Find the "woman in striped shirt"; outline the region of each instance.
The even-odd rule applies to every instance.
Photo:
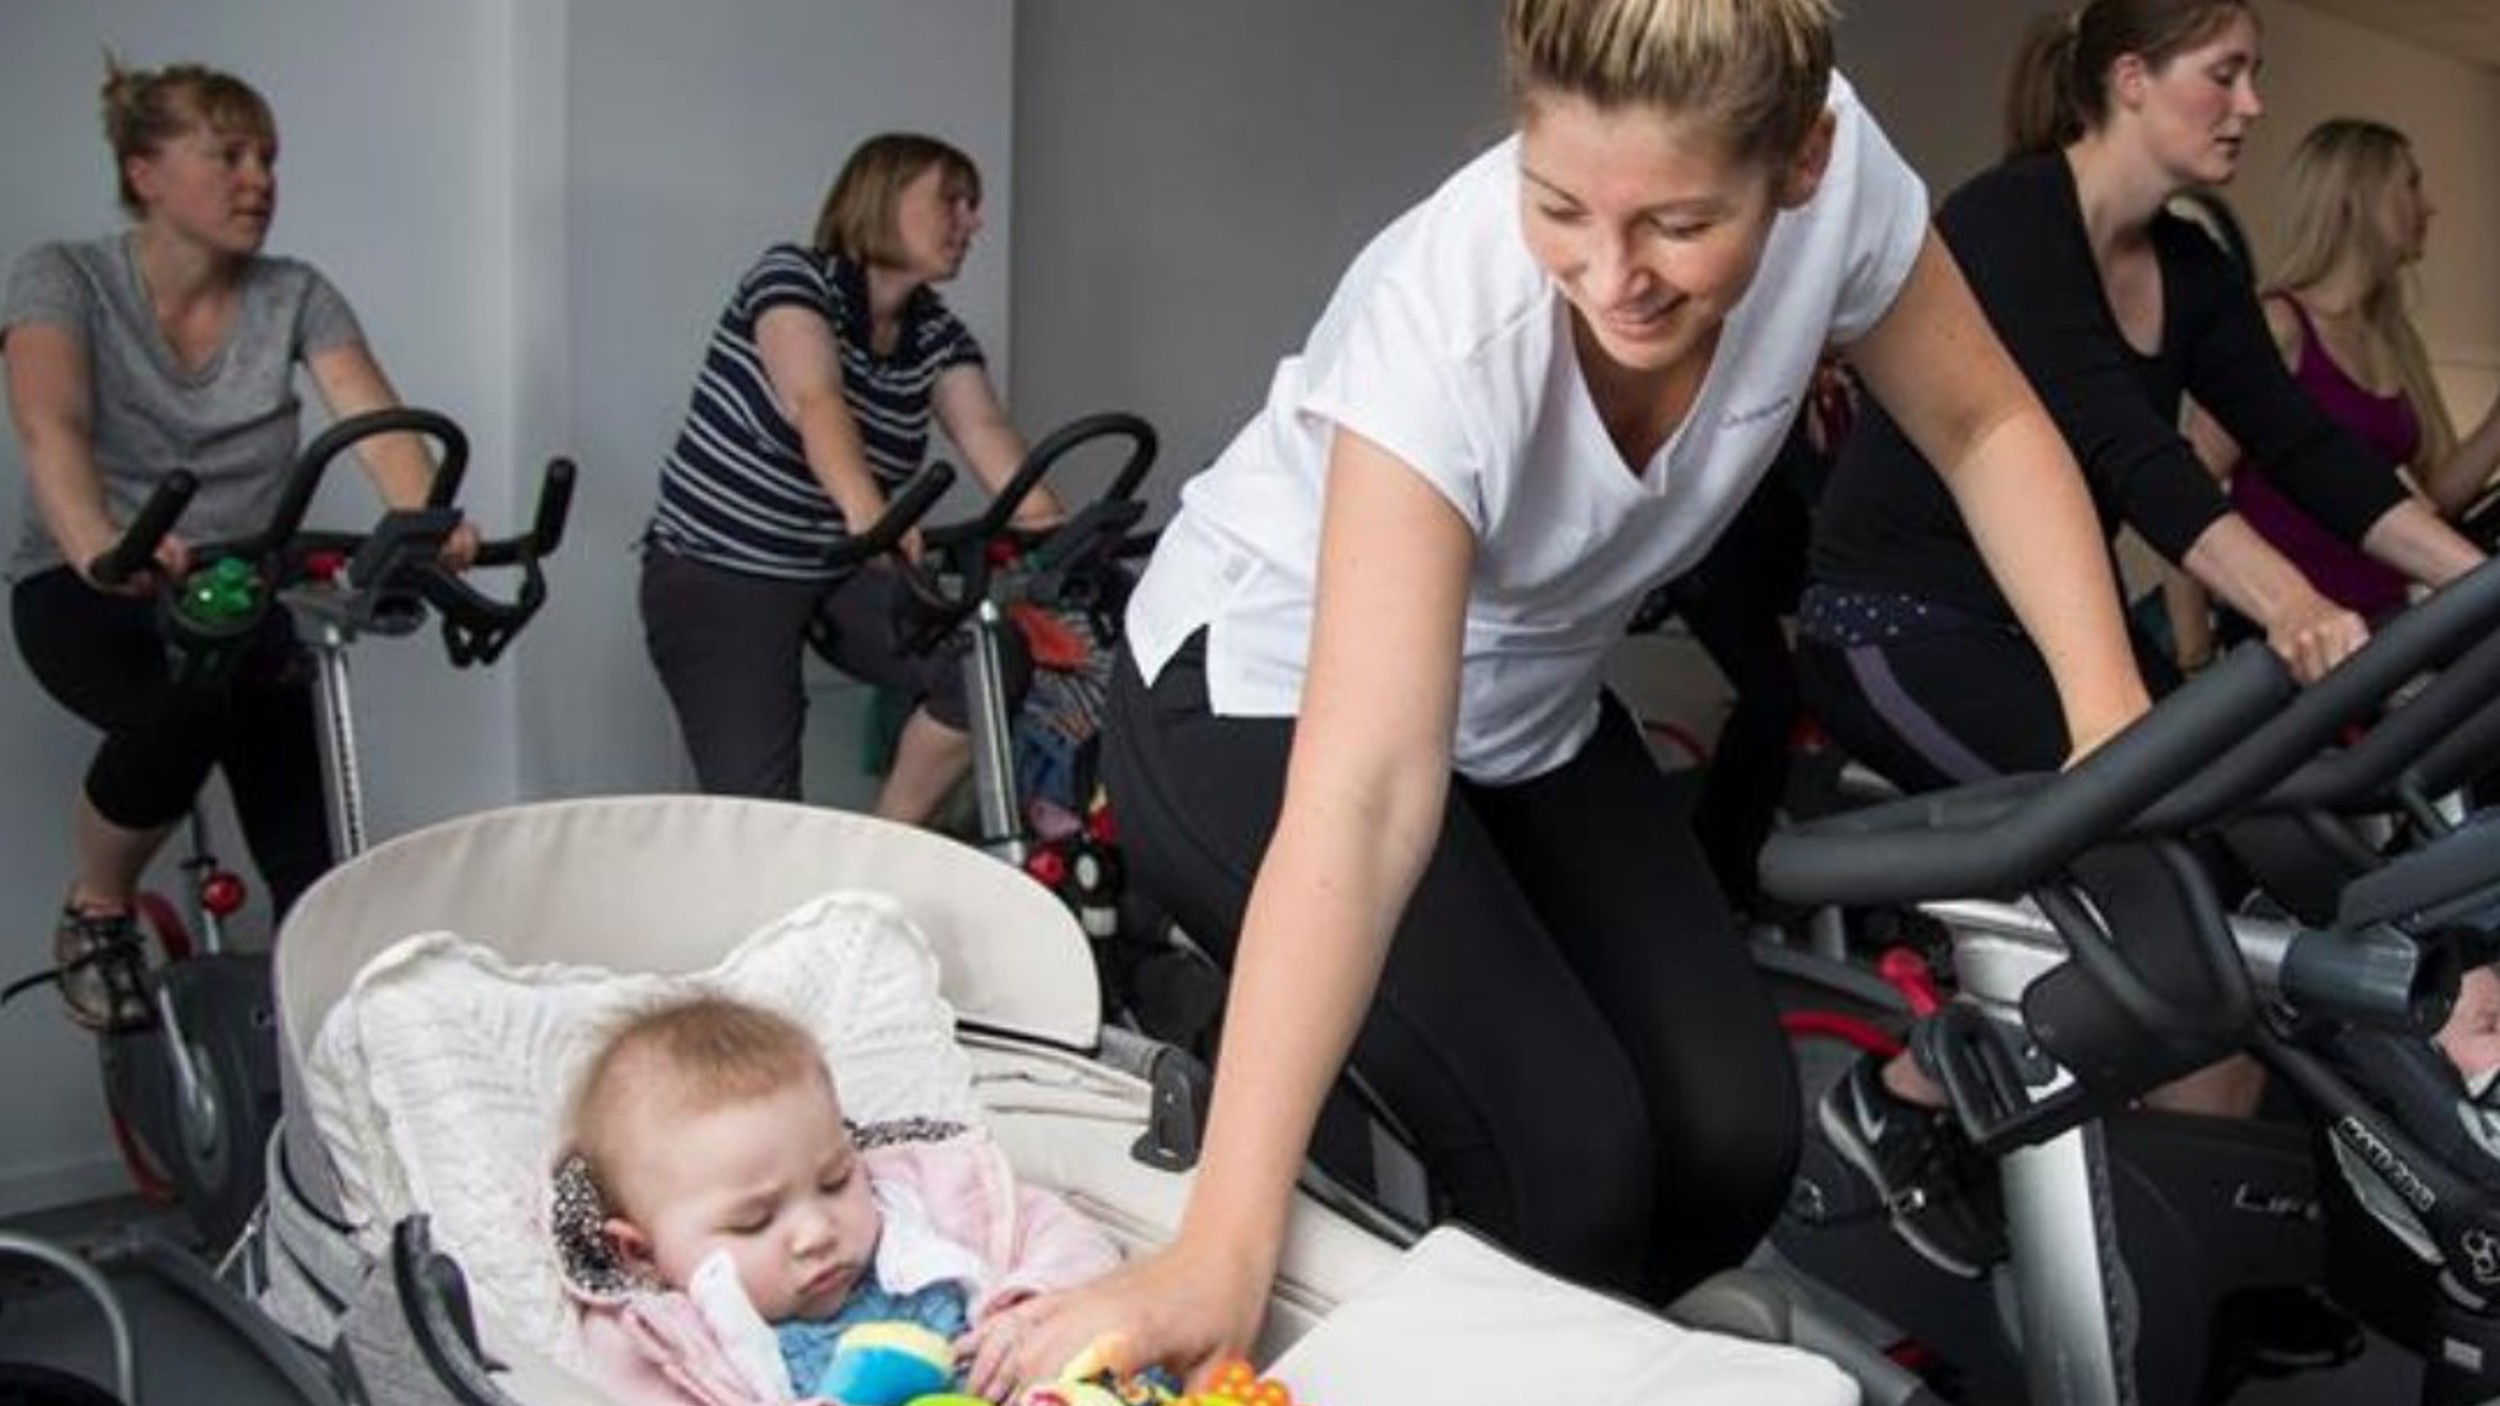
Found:
[[[705,792],[797,799],[805,698],[799,670],[806,629],[821,607],[834,626],[836,659],[846,671],[916,699],[874,809],[885,817],[918,823],[930,815],[967,768],[966,701],[954,650],[903,654],[893,624],[898,575],[880,565],[840,575],[826,560],[851,524],[874,523],[892,491],[922,465],[933,416],[975,474],[994,492],[1020,464],[1026,448],[988,379],[980,346],[933,289],[956,275],[981,221],[979,173],[962,151],[928,136],[892,133],[867,140],[852,154],[825,199],[811,244],[770,247],[739,280],[711,334],[683,424],[661,472],[659,503],[646,534],[640,597],[647,642]],[[1016,515],[1023,526],[1055,519],[1057,506],[1037,490]],[[1010,679],[1023,677],[1022,658],[1010,660]]]

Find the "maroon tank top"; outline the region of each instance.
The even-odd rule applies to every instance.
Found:
[[[2367,619],[2376,620],[2405,606],[2407,578],[2322,528],[2266,480],[2260,467],[2244,458],[2234,471],[2230,490],[2233,505],[2246,521],[2303,572],[2320,593]],[[2409,464],[2420,446],[2420,422],[2404,395],[2379,396],[2354,381],[2326,350],[2305,308],[2295,297],[2277,296],[2295,312],[2303,337],[2293,379],[2326,414],[2392,466]]]

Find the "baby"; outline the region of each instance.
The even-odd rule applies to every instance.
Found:
[[[635,1015],[611,1035],[591,1062],[572,1104],[568,1156],[558,1173],[556,1228],[595,1371],[633,1399],[725,1406],[806,1398],[819,1384],[839,1333],[860,1323],[909,1321],[951,1340],[966,1391],[1004,1400],[1018,1387],[1003,1371],[1016,1332],[1012,1306],[1039,1291],[1078,1284],[1116,1265],[1118,1252],[1099,1230],[1053,1196],[1017,1185],[1005,1155],[982,1133],[944,1124],[879,1125],[853,1136],[814,1038],[791,1019],[736,1000],[699,995]]]

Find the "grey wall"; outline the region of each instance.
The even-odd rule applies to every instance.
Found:
[[[1499,85],[1498,0],[1190,0],[1028,0],[1018,20],[1015,142],[1019,183],[1015,297],[1017,419],[1033,430],[1097,408],[1135,409],[1157,423],[1166,441],[1156,486],[1164,494],[1219,450],[1263,396],[1277,358],[1299,345],[1345,265],[1369,236],[1507,128]]]
[[[886,129],[923,129],[961,145],[984,171],[986,226],[948,299],[990,351],[1002,385],[1011,369],[1006,290],[1019,184],[1011,150],[1014,9],[1004,0],[751,0],[725,6],[681,0],[589,0],[567,6],[561,111],[546,116],[565,132],[557,266],[562,332],[544,350],[564,363],[548,380],[564,403],[584,481],[563,581],[528,659],[520,732],[533,794],[562,795],[679,787],[687,782],[672,721],[640,643],[632,544],[652,506],[658,466],[682,410],[711,320],[748,262],[771,241],[808,238],[821,200],[842,160],[860,139]]]
[[[188,56],[246,73],[271,99],[281,125],[280,205],[271,248],[310,259],[344,289],[402,394],[462,419],[478,451],[469,491],[488,508],[508,499],[515,442],[504,392],[513,364],[498,294],[508,173],[495,102],[448,101],[445,74],[502,72],[507,66],[497,0],[445,0],[424,6],[333,7],[278,0],[108,0],[76,5],[10,0],[0,52],[0,132],[7,133],[7,198],[0,201],[0,249],[9,257],[42,239],[99,235],[121,227],[97,106],[105,45],[143,66]],[[360,647],[356,659],[373,822],[380,833],[511,799],[516,755],[510,673],[453,672],[431,636]],[[37,691],[8,642],[0,676],[0,892],[9,895],[0,970],[35,965],[69,870],[68,803],[87,758],[89,735]],[[0,1209],[111,1185],[91,1050],[39,997],[0,1011],[0,1066],[19,1072],[0,1093]],[[342,527],[371,522],[375,504],[356,474],[343,473],[314,516]],[[13,435],[0,442],[0,532],[15,540],[22,472]]]
[[[0,128],[8,155],[0,258],[47,238],[98,235],[121,227],[96,109],[104,45],[145,66],[192,57],[240,72],[270,96],[282,127],[281,207],[270,248],[313,260],[345,290],[403,397],[448,411],[469,430],[477,453],[466,498],[490,527],[513,523],[540,462],[567,451],[585,470],[570,544],[555,564],[548,611],[494,671],[452,671],[432,636],[360,646],[354,658],[374,835],[525,798],[676,785],[678,749],[638,642],[627,546],[650,504],[657,465],[711,315],[745,261],[772,239],[806,236],[825,185],[852,143],[885,126],[919,126],[951,136],[984,165],[992,228],[950,296],[1007,369],[1006,282],[1014,187],[1011,144],[1012,8],[1003,0],[742,0],[728,7],[687,0],[100,0],[0,0]],[[0,1214],[117,1185],[100,1112],[91,1048],[38,998],[0,1013],[0,1066],[25,1072],[0,1093]],[[34,964],[69,867],[67,811],[91,738],[37,690],[0,641],[0,890],[10,895],[0,973]],[[0,438],[0,533],[15,533],[22,471],[13,436]],[[315,514],[344,527],[371,521],[370,495],[346,481]]]

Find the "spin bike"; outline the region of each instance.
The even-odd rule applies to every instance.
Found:
[[[2461,964],[2489,960],[2500,938],[2500,836],[2491,818],[2449,826],[2347,886],[2331,921],[2312,924],[2226,913],[2191,841],[2255,814],[2296,815],[2412,795],[2487,763],[2500,738],[2500,568],[2486,566],[2397,620],[2334,674],[2299,694],[2262,646],[2235,653],[2067,774],[2004,778],[1811,823],[1776,837],[1763,856],[1765,885],[1796,902],[1922,903],[1950,929],[1959,996],[1919,1029],[1922,1061],[1947,1089],[1963,1133],[1999,1166],[2011,1256],[2000,1285],[2012,1301],[2002,1332],[2028,1398],[2039,1403],[2217,1400],[2221,1390],[2197,1359],[2221,1266],[2196,1257],[2196,1238],[2217,1228],[2137,1180],[2115,1152],[2142,1093],[2233,1050],[2248,1049],[2300,1098],[2310,1139],[2332,1151],[2316,1180],[2349,1186],[2421,1263],[2436,1287],[2395,1302],[2369,1287],[2327,1282],[2338,1302],[2423,1351],[2425,1403],[2486,1401],[2500,1390],[2500,1202],[2455,1149],[2431,1146],[2358,1051],[2411,1051],[2415,1069],[2453,999]],[[2274,1200],[2192,1158],[2178,1172],[2208,1177],[2207,1204],[2239,1204],[2296,1242],[2336,1206],[2317,1192]],[[2337,736],[2434,668],[2432,680],[2390,708],[2359,743],[2336,749]],[[2254,1125],[2212,1119],[2216,1158]],[[2149,1242],[2129,1229],[2156,1220]]]
[[[1099,634],[1115,630],[1119,600],[1104,566],[1146,509],[1136,493],[1155,457],[1159,438],[1147,420],[1124,412],[1102,412],[1070,421],[1033,446],[1008,480],[976,516],[924,529],[922,561],[891,561],[906,589],[897,619],[903,653],[925,655],[961,638],[971,743],[975,846],[1005,862],[1023,867],[1038,851],[1019,799],[1003,640],[1017,627],[1007,614],[1011,601],[1085,612]],[[1064,458],[1106,438],[1126,443],[1126,456],[1103,493],[1055,527],[1026,531],[1010,526],[1015,511]],[[811,642],[827,647],[821,626]]]
[[[368,841],[347,652],[364,635],[406,636],[436,617],[454,666],[491,665],[543,604],[546,588],[540,564],[560,543],[575,473],[568,460],[548,464],[530,532],[479,546],[476,568],[517,567],[522,577],[511,600],[492,600],[439,562],[439,552],[462,518],[454,503],[468,460],[466,437],[453,421],[428,409],[390,408],[336,422],[299,453],[265,526],[246,538],[193,546],[190,574],[156,593],[175,687],[216,688],[229,675],[271,608],[293,611],[315,667],[321,751],[333,852],[342,859],[363,851]],[[98,957],[110,990],[136,995],[148,1018],[98,1037],[107,1104],[137,1182],[167,1184],[203,1242],[218,1251],[240,1244],[261,1203],[266,1142],[282,1111],[270,969],[266,954],[228,951],[216,922],[202,924],[196,945],[181,924],[143,912],[160,946],[152,961],[142,939]],[[346,450],[369,437],[414,432],[434,441],[438,466],[424,507],[389,512],[366,534],[305,530],[301,524],[328,467]],[[100,584],[117,585],[151,568],[156,548],[198,488],[192,474],[170,473],[91,573]]]
[[[1072,770],[1080,814],[1049,833],[1021,801],[1020,775],[998,642],[1017,624],[1005,614],[1008,601],[1079,622],[1088,658],[1105,662],[1118,643],[1134,558],[1151,546],[1152,534],[1138,530],[1146,505],[1135,496],[1156,454],[1153,427],[1135,415],[1113,412],[1082,417],[1046,437],[982,515],[926,533],[934,569],[905,569],[917,620],[905,648],[927,650],[961,634],[970,640],[964,661],[971,717],[977,846],[1024,871],[1068,905],[1093,946],[1105,1012],[1106,1056],[1157,1085],[1157,1117],[1138,1154],[1158,1166],[1183,1167],[1193,1161],[1208,1092],[1213,1027],[1226,984],[1221,971],[1178,932],[1150,900],[1126,885],[1114,814],[1093,792],[1094,737],[1078,740]],[[1056,527],[1027,534],[1007,526],[1018,503],[1062,458],[1105,437],[1126,442],[1127,455],[1103,492]],[[1108,686],[1097,674],[1076,684],[1077,691]]]
[[[1194,1163],[1211,1083],[1207,1029],[1222,998],[1223,976],[1124,884],[1115,827],[1107,807],[1093,806],[1064,834],[1038,835],[1022,803],[1003,642],[1017,625],[1007,611],[1017,603],[1083,619],[1094,651],[1116,647],[1130,577],[1126,562],[1152,539],[1137,530],[1147,506],[1136,496],[1159,446],[1150,422],[1126,412],[1101,412],[1071,421],[1041,440],[980,514],[925,530],[923,561],[892,560],[906,587],[898,622],[904,651],[922,654],[961,639],[971,742],[974,846],[1024,872],[1067,904],[1093,945],[1105,1012],[1103,1057],[1149,1081],[1155,1088],[1155,1114],[1135,1153],[1151,1165],[1179,1169]],[[1062,460],[1102,439],[1125,444],[1125,455],[1103,492],[1056,526],[1026,533],[1009,525],[1018,506]],[[875,527],[883,535],[916,521],[918,510],[899,498]],[[832,657],[821,624],[810,644]],[[1078,764],[1079,785],[1089,789],[1090,765]]]

